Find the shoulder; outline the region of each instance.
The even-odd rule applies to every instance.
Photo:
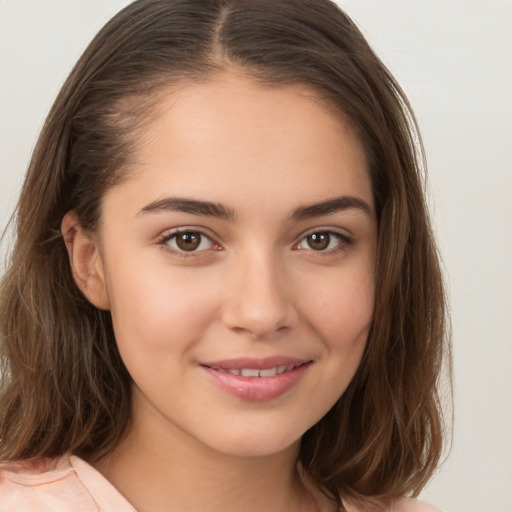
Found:
[[[379,508],[379,512],[440,512],[440,510],[429,504],[423,501],[408,498],[404,498],[397,501],[390,507],[383,510]],[[348,505],[347,508],[347,512],[366,512],[361,507],[353,506]]]
[[[96,505],[94,500],[81,483],[69,461],[69,457],[54,459],[46,459],[35,461],[23,461],[0,466],[0,512],[41,512],[45,511],[60,512],[74,511],[78,512],[96,510]]]
[[[412,499],[402,499],[395,503],[389,512],[441,512],[437,508],[423,501]]]

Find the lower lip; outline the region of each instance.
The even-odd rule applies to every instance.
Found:
[[[222,389],[238,397],[248,401],[262,402],[274,399],[282,395],[292,388],[301,380],[311,363],[306,363],[297,367],[290,371],[271,377],[246,377],[224,372],[208,367],[202,367],[214,380]]]

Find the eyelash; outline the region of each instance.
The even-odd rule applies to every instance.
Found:
[[[309,237],[315,235],[327,235],[330,239],[335,238],[338,242],[335,246],[329,249],[325,249],[317,251],[311,248],[307,249],[314,253],[321,254],[326,256],[330,255],[334,255],[347,249],[348,246],[352,245],[354,240],[349,236],[341,232],[329,229],[319,229],[317,228],[307,233],[302,236],[300,240],[295,246],[299,250],[305,250],[302,248],[298,248],[299,245],[305,241]],[[331,241],[329,239],[329,244]]]
[[[158,241],[158,245],[164,246],[164,248],[181,257],[186,258],[197,256],[198,254],[211,249],[219,251],[220,247],[210,236],[200,229],[188,228],[184,228],[164,234]],[[308,250],[314,253],[325,255],[333,255],[345,250],[349,246],[353,244],[353,239],[349,236],[340,232],[328,229],[316,229],[303,235],[298,242],[294,245],[294,249],[299,251]],[[172,240],[183,234],[188,234],[199,235],[202,239],[207,238],[212,246],[205,249],[187,251],[172,247],[168,244]],[[299,247],[307,238],[314,235],[325,235],[336,238],[338,242],[335,246],[329,249],[315,250],[310,247],[309,249]],[[201,239],[200,244],[204,242]]]
[[[162,246],[167,250],[181,257],[186,258],[197,256],[200,253],[213,248],[216,250],[220,247],[212,238],[200,229],[190,228],[183,228],[164,234],[158,241],[158,245]],[[211,243],[212,247],[198,251],[196,250],[188,251],[177,248],[174,248],[169,245],[170,240],[176,239],[179,235],[190,234],[199,235],[201,238],[200,244],[203,244],[203,239],[207,239]]]

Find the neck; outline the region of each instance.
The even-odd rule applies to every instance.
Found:
[[[178,510],[194,512],[225,512],[229,510],[242,510],[246,512],[289,512],[293,511],[316,512],[315,500],[305,487],[297,471],[296,464],[299,446],[298,442],[280,453],[256,457],[245,457],[219,453],[175,427],[170,429],[168,425],[163,428],[160,421],[151,421],[151,411],[134,417],[130,430],[122,442],[111,455],[93,464],[126,498],[138,512],[169,512]]]

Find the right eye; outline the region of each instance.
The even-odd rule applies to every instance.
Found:
[[[207,236],[199,231],[188,230],[175,233],[170,233],[160,242],[169,246],[173,250],[177,252],[185,252],[187,253],[204,251],[212,248],[214,245],[213,241]]]

